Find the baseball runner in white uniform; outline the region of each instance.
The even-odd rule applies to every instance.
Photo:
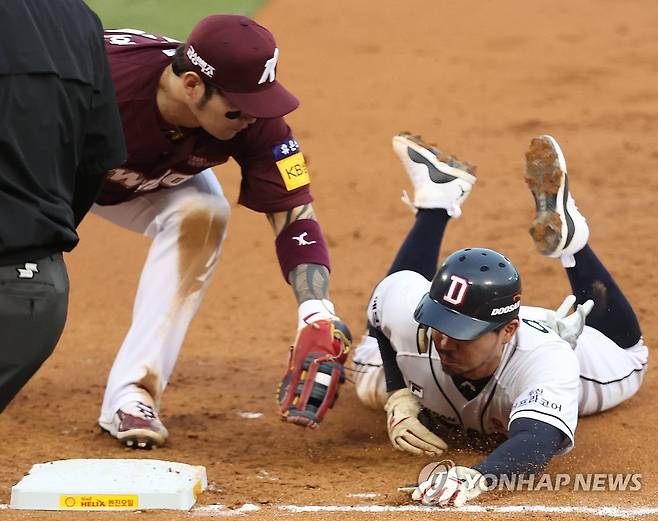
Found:
[[[522,306],[521,277],[511,261],[499,252],[483,248],[466,248],[450,254],[435,273],[441,239],[450,216],[457,217],[476,180],[471,166],[451,158],[443,160],[439,152],[416,137],[401,133],[393,139],[393,147],[411,178],[415,189],[416,220],[386,277],[375,289],[368,306],[369,334],[365,336],[354,355],[357,394],[366,406],[386,408],[389,437],[395,448],[417,454],[441,454],[448,446],[436,433],[445,428],[508,438],[474,468],[457,466],[422,481],[411,497],[427,505],[460,506],[487,489],[486,475],[498,476],[534,472],[544,467],[552,457],[573,449],[578,417],[610,409],[634,395],[640,387],[649,358],[634,311],[588,243],[589,229],[569,190],[566,163],[557,141],[549,135],[533,139],[526,155],[526,179],[536,203],[537,214],[530,231],[540,254],[561,259],[573,291],[558,310]],[[569,308],[577,302],[575,313],[567,315]]]

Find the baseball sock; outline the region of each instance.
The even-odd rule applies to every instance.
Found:
[[[578,303],[582,303],[591,298],[595,304],[591,312],[587,317],[586,324],[598,330],[624,349],[636,345],[641,336],[641,330],[636,316],[630,304],[607,270],[588,245],[575,254],[576,267],[566,269],[573,293],[576,297]]]
[[[431,280],[436,272],[440,246],[446,226],[450,218],[445,209],[418,209],[415,222],[408,234],[391,266],[388,275],[403,270],[412,270]]]

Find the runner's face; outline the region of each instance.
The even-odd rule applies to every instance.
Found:
[[[493,374],[499,365],[503,350],[518,327],[518,321],[514,320],[498,331],[491,331],[476,339],[467,341],[454,339],[434,329],[431,330],[432,339],[440,359],[443,371],[450,376],[461,376],[472,379],[484,378]]]

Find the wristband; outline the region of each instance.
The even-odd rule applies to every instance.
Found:
[[[330,271],[330,264],[328,250],[318,222],[311,219],[301,219],[292,222],[278,235],[275,242],[277,255],[283,276],[287,282],[290,271],[297,266],[303,264],[316,264],[325,266]]]

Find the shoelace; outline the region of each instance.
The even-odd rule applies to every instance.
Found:
[[[138,401],[134,411],[138,412],[141,417],[147,420],[153,420],[157,418],[156,414],[152,406],[143,403]]]

